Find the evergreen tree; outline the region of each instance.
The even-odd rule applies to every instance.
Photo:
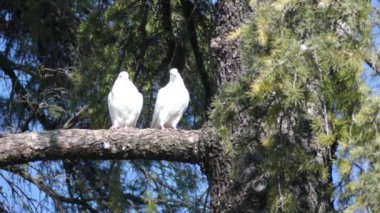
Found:
[[[82,160],[82,156],[51,162],[45,161],[16,166],[2,167],[1,179],[12,192],[1,190],[1,210],[39,212],[53,208],[57,211],[123,212],[127,211],[148,212],[204,212],[211,209],[215,212],[326,212],[334,210],[352,212],[359,210],[373,212],[379,211],[379,149],[378,118],[380,99],[368,87],[361,77],[365,63],[378,73],[377,58],[372,39],[371,31],[377,19],[377,11],[372,9],[369,1],[301,0],[251,0],[218,1],[215,5],[210,1],[173,0],[117,1],[9,1],[0,2],[0,34],[2,38],[0,57],[0,71],[4,76],[0,86],[1,128],[3,132],[18,133],[28,131],[77,128],[88,129],[109,128],[106,98],[115,77],[122,70],[127,70],[144,97],[144,108],[137,127],[144,128],[149,125],[156,91],[167,82],[169,68],[175,66],[181,71],[191,95],[192,100],[181,124],[184,129],[202,129],[198,133],[202,143],[198,145],[194,162],[200,165],[209,185],[207,191],[205,178],[197,166],[175,162],[139,160],[129,161],[104,161]],[[46,197],[37,201],[27,193],[28,182]],[[339,183],[333,184],[332,171],[340,175]],[[0,136],[0,140],[5,143],[8,136]],[[206,113],[211,104],[210,119]],[[211,100],[218,89],[218,94]]]

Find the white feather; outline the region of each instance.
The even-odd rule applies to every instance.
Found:
[[[143,98],[142,94],[138,92],[138,90],[131,80],[130,82],[128,73],[126,71],[122,71],[118,76],[113,86],[111,91],[108,96],[108,106],[112,124],[111,130],[112,129],[124,127],[126,128],[131,127],[135,127],[143,106]]]
[[[187,107],[190,99],[188,91],[186,88],[182,78],[176,68],[170,69],[170,79],[169,83],[158,91],[154,112],[151,124],[151,128],[160,128],[158,129],[171,128],[176,129],[176,127]]]

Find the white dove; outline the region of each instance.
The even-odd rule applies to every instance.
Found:
[[[126,71],[122,71],[118,76],[108,96],[108,106],[111,119],[112,125],[111,129],[135,127],[143,106],[143,97],[131,80],[129,79],[129,75]]]
[[[158,91],[154,112],[151,124],[151,128],[156,128],[160,129],[171,128],[176,129],[177,125],[188,105],[190,99],[188,91],[186,88],[182,78],[176,68],[172,68],[170,71],[170,79],[169,83]]]

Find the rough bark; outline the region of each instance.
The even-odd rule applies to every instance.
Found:
[[[231,180],[230,179],[231,163],[231,159],[227,153],[225,147],[219,137],[217,137],[212,128],[211,122],[207,122],[201,130],[202,132],[202,137],[204,138],[205,146],[201,147],[204,148],[202,157],[203,157],[201,164],[203,171],[207,176],[211,198],[211,209],[215,212],[221,212],[222,202],[226,201],[222,199],[225,195],[226,189]]]
[[[199,163],[201,158],[200,150],[204,150],[202,140],[201,131],[197,130],[186,131],[170,130],[140,129],[130,129],[113,131],[107,130],[95,130],[73,129],[69,130],[57,130],[38,133],[33,132],[29,133],[13,134],[0,136],[0,167],[16,164],[39,160],[78,159],[128,159],[165,160],[192,163]]]
[[[238,29],[242,22],[244,22],[249,15],[249,8],[246,1],[242,0],[234,0],[232,1],[220,1],[220,3],[217,7],[217,24],[215,36],[211,42],[211,47],[217,62],[218,88],[223,89],[224,84],[231,82],[236,81],[243,72],[240,49],[240,44],[239,40],[227,40],[228,35]],[[210,192],[212,199],[212,206],[213,212],[220,212],[233,211],[234,208],[227,208],[231,200],[235,199],[229,191],[229,188],[233,185],[233,181],[231,178],[232,169],[231,164],[232,159],[226,152],[219,140],[214,140],[220,143],[213,143],[214,145],[213,149],[207,152],[211,159],[207,161],[209,170],[207,173],[210,188]]]
[[[244,23],[250,15],[250,8],[246,1],[242,0],[235,0],[231,1],[221,1],[220,5],[217,6],[217,24],[215,36],[211,42],[211,46],[213,50],[215,57],[218,62],[218,85],[219,87],[223,85],[228,82],[232,82],[237,80],[242,73],[243,69],[242,68],[240,48],[240,44],[239,40],[228,40],[227,38],[231,33],[235,31],[240,27],[241,23]]]

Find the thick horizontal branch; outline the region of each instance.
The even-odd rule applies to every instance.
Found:
[[[192,163],[196,163],[200,162],[201,150],[200,146],[203,144],[201,140],[201,130],[195,130],[188,131],[178,130],[137,129],[122,129],[114,131],[108,130],[99,130],[71,129],[69,130],[56,130],[37,133],[28,133],[12,134],[0,136],[0,167],[7,166],[7,165],[24,163],[32,161],[41,160],[78,159],[128,159],[165,160]]]

